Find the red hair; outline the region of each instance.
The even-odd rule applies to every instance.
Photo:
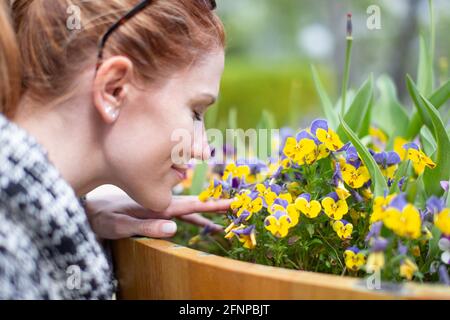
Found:
[[[22,89],[35,99],[43,100],[58,97],[69,92],[74,82],[75,77],[84,66],[95,65],[98,42],[105,31],[123,15],[137,4],[136,0],[13,0],[13,13],[21,55],[24,75]],[[223,26],[217,15],[206,6],[204,0],[155,0],[148,7],[128,21],[112,34],[105,47],[105,57],[113,55],[123,55],[129,57],[135,65],[134,72],[138,79],[151,82],[166,77],[177,69],[189,66],[207,52],[225,46],[225,35]],[[81,30],[70,30],[67,25],[69,16],[67,8],[79,8],[80,16]]]
[[[0,3],[0,30],[2,30],[0,37],[0,77],[1,81],[0,88],[0,112],[4,113],[8,116],[11,116],[19,100],[20,94],[20,68],[19,51],[11,22],[8,8],[4,3]]]

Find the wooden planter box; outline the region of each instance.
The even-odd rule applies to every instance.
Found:
[[[365,279],[360,279],[301,271],[290,270],[248,263],[208,254],[161,240],[135,238],[114,242],[113,250],[116,272],[119,282],[119,299],[245,299],[400,299],[450,299],[450,289],[444,286],[408,284],[386,286],[389,290],[368,290]]]

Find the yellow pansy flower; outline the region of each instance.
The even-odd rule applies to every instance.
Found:
[[[242,226],[232,231],[238,238],[241,243],[243,243],[243,247],[249,249],[253,249],[256,247],[257,241],[256,243],[255,227],[256,226],[252,225],[248,227]]]
[[[264,222],[265,228],[273,234],[274,236],[282,238],[286,237],[288,233],[291,226],[291,220],[289,216],[283,211],[276,211],[275,213],[268,216],[266,218]]]
[[[296,199],[295,204],[295,208],[309,218],[316,218],[319,214],[321,212],[322,208],[318,200],[311,200],[311,198],[310,194],[302,194]]]
[[[255,188],[259,194],[259,196],[263,198],[267,207],[270,207],[274,202],[277,197],[277,193],[272,190],[272,188],[279,192],[279,187],[275,185],[273,187],[269,186],[267,187],[263,184],[257,184]]]
[[[232,210],[236,210],[247,205],[251,202],[251,199],[248,191],[244,191],[244,192],[239,193],[235,198],[233,202],[231,203],[230,207]]]
[[[435,215],[435,217],[434,222],[436,226],[444,235],[449,236],[450,236],[450,209],[448,208],[444,208],[441,212]]]
[[[298,134],[296,138],[291,137],[287,138],[283,151],[284,154],[291,160],[300,165],[307,163],[309,164],[315,161],[315,155],[317,148],[317,146],[312,136],[305,131],[303,131]]]
[[[400,276],[409,280],[412,280],[413,277],[416,271],[417,272],[418,271],[418,267],[417,266],[411,259],[408,258],[404,260],[400,266]]]
[[[336,221],[332,222],[332,225],[333,229],[341,240],[346,240],[351,238],[351,236],[353,229],[353,225],[345,220],[338,220],[340,221]]]
[[[343,216],[347,214],[349,209],[346,201],[344,200],[340,200],[335,192],[333,192],[323,199],[321,203],[325,213],[327,214],[327,216],[334,220],[340,220],[344,217]]]
[[[344,253],[344,258],[346,266],[349,270],[354,271],[358,271],[365,263],[365,258],[364,254],[361,253],[358,248],[354,247],[349,247],[351,248],[346,249]]]
[[[339,180],[338,185],[335,189],[336,194],[338,195],[339,199],[344,200],[351,196],[351,194],[347,189],[341,180],[340,182]]]
[[[342,172],[342,176],[346,184],[355,189],[361,188],[362,186],[370,180],[370,175],[368,169],[364,166],[362,165],[358,168],[356,168],[352,165],[347,163],[342,166],[341,170]]]
[[[421,175],[424,171],[426,166],[427,167],[433,170],[436,166],[436,164],[426,155],[420,149],[416,144],[412,143],[408,144],[403,147],[407,150],[407,159],[411,161],[413,165],[415,172],[419,175]]]
[[[219,199],[222,194],[223,188],[222,184],[218,180],[214,179],[211,179],[208,189],[200,193],[198,197],[200,201],[205,202],[210,198]]]
[[[399,236],[408,238],[415,239],[419,238],[421,234],[421,219],[419,211],[411,204],[406,204],[401,212],[398,208],[392,207],[388,208],[385,213],[386,215],[383,221],[387,228],[391,229]]]
[[[406,159],[406,155],[407,155],[406,151],[403,146],[409,142],[405,139],[401,137],[396,137],[394,140],[394,150],[400,157],[400,158],[402,161]]]
[[[386,209],[388,208],[391,201],[395,195],[387,195],[386,197],[380,196],[376,197],[374,201],[373,207],[373,211],[370,218],[370,223],[374,223],[378,221],[382,221],[386,216]]]
[[[226,166],[222,179],[227,180],[230,176],[233,178],[240,178],[238,179],[246,178],[249,174],[250,176],[250,169],[247,165],[238,166],[237,167],[235,163],[231,163]]]
[[[337,133],[332,130],[328,125],[327,120],[318,119],[313,121],[311,125],[311,133],[316,136],[319,141],[325,145],[328,150],[333,151],[337,151],[343,147],[344,145],[341,140]]]

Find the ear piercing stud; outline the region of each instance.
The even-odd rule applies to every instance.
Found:
[[[118,109],[114,109],[112,106],[108,105],[105,108],[105,112],[114,120],[116,120],[119,114],[119,110]]]

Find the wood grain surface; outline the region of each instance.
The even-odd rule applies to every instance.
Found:
[[[119,281],[119,299],[231,299],[266,299],[270,300],[283,299],[442,299],[450,299],[450,290],[445,286],[412,284],[396,285],[382,284],[382,290],[369,290],[365,279],[345,277],[302,271],[298,271],[253,264],[208,254],[177,245],[167,241],[141,238],[134,238],[113,242],[113,251],[116,274]]]

